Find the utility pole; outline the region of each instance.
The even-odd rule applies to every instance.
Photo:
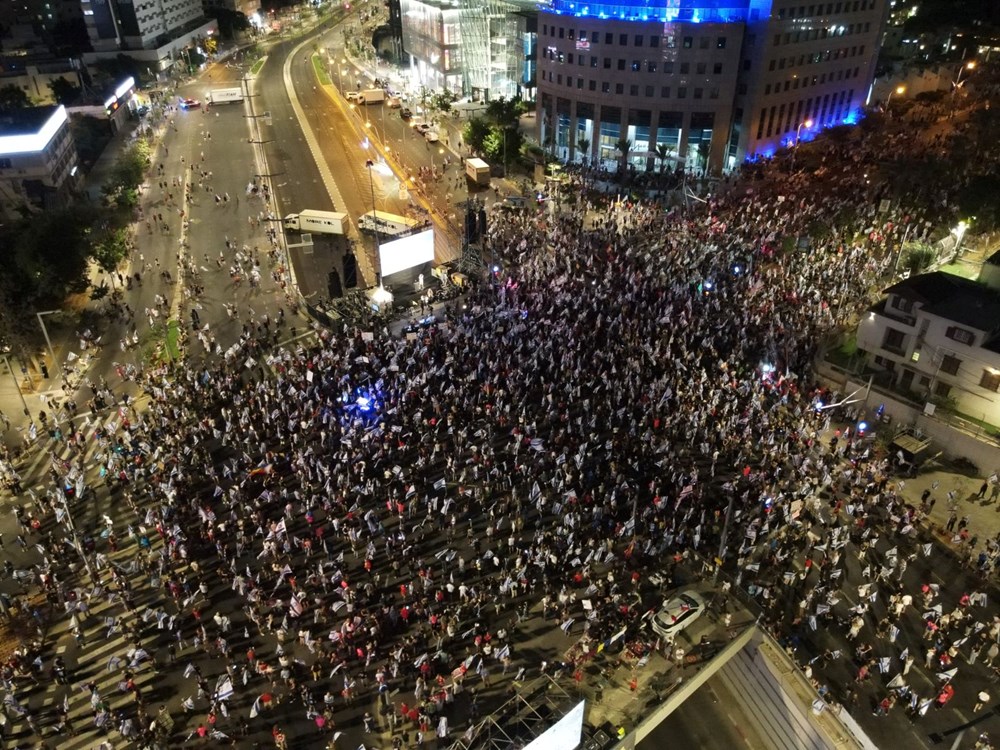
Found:
[[[721,535],[715,570],[713,577],[713,584],[717,581],[720,572],[725,559],[727,543],[727,539],[731,523],[732,514],[734,509],[735,493],[731,491],[729,493],[729,499],[725,516],[724,527]]]

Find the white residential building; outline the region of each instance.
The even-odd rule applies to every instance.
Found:
[[[81,178],[77,164],[77,153],[70,129],[67,111],[63,106],[45,106],[17,110],[0,116],[0,217],[9,220],[20,218],[22,214],[66,205],[72,198]]]
[[[909,392],[918,402],[947,399],[959,414],[1000,426],[1000,255],[999,251],[987,261],[977,282],[940,271],[914,276],[897,283],[885,290],[886,297],[867,312],[858,327],[857,344],[870,366],[886,373],[888,384],[898,391]]]
[[[155,63],[156,68],[163,69],[180,56],[181,51],[218,31],[217,23],[205,17],[201,0],[80,0],[86,26],[94,52],[83,55],[86,62],[105,57],[113,57],[122,52],[136,59]]]

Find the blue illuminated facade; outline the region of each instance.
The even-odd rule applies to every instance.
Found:
[[[751,0],[662,0],[656,3],[640,0],[612,3],[569,2],[565,0],[554,0],[548,10],[553,13],[584,18],[590,16],[604,19],[613,18],[629,20],[658,21],[664,23],[736,23],[749,21]]]
[[[642,0],[627,0],[613,4],[555,0],[540,10],[538,44],[538,142],[560,158],[618,168],[624,158],[633,169],[685,168],[697,172],[717,173],[734,168],[744,160],[771,156],[780,148],[814,137],[821,128],[858,121],[872,80],[888,0],[838,0],[820,3],[803,0],[668,0],[655,6]],[[623,156],[619,144],[628,140],[629,153]]]

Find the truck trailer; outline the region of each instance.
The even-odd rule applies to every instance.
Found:
[[[475,185],[487,187],[490,185],[491,176],[489,164],[483,160],[478,158],[468,158],[465,162],[465,166],[466,176],[469,182]]]
[[[242,102],[244,97],[242,88],[227,88],[225,89],[216,89],[208,92],[206,98],[207,102],[211,105],[227,103],[235,103]]]
[[[360,216],[357,224],[361,230],[379,234],[385,236],[395,236],[409,233],[425,224],[421,221],[382,211],[370,211]]]
[[[348,215],[342,212],[335,212],[305,209],[296,214],[290,214],[283,219],[284,228],[291,231],[343,235],[345,234]]]
[[[385,90],[378,88],[359,91],[359,102],[366,105],[369,104],[385,102],[386,97]]]

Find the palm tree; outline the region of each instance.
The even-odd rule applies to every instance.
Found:
[[[708,161],[710,156],[711,148],[710,142],[704,141],[698,142],[697,150],[697,154],[701,164],[703,174],[707,175],[708,171]]]
[[[615,148],[621,155],[618,171],[620,172],[624,171],[627,160],[633,144],[631,140],[625,138],[621,138],[616,143]]]
[[[590,147],[591,143],[589,139],[582,137],[580,137],[577,142],[578,154],[581,160],[585,160],[589,158],[590,152]]]
[[[665,171],[666,161],[675,155],[675,149],[671,146],[667,144],[657,144],[655,150],[657,157],[660,161],[660,172],[663,173]]]

